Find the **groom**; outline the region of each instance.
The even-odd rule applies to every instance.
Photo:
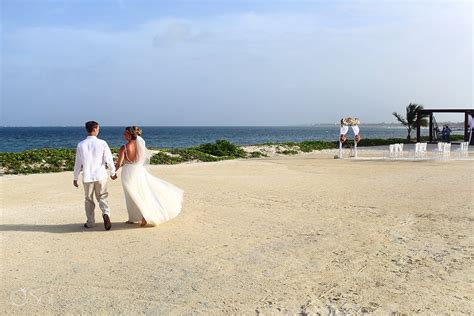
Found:
[[[113,180],[117,179],[116,171],[114,166],[112,154],[108,145],[105,141],[97,138],[100,128],[98,123],[94,121],[85,122],[85,126],[88,135],[86,139],[80,142],[77,147],[75,161],[73,186],[78,187],[78,178],[82,166],[83,176],[83,182],[85,194],[85,208],[87,220],[83,227],[92,228],[95,224],[95,217],[94,213],[95,205],[93,198],[94,194],[99,204],[99,206],[102,211],[105,229],[110,230],[112,225],[109,216],[110,212],[107,200],[108,194],[106,185],[108,176],[106,171],[105,164],[110,169]]]

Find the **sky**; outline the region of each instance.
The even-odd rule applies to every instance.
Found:
[[[333,123],[346,116],[358,117],[362,123],[395,122],[392,112],[403,112],[410,102],[422,104],[426,108],[473,108],[473,26],[474,6],[472,1],[333,1],[265,0],[243,1],[219,0],[157,1],[135,0],[0,0],[1,26],[1,107],[0,126],[82,126],[84,121],[95,120],[103,125],[182,126],[261,126]],[[464,117],[444,115],[440,120],[462,121]]]

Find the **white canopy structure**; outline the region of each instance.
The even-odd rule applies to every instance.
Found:
[[[473,115],[469,114],[468,115],[468,127],[469,135],[468,144],[471,144],[473,129],[474,131],[474,119]]]
[[[354,157],[358,156],[357,148],[357,144],[360,140],[360,131],[359,127],[360,121],[356,118],[346,117],[348,118],[342,118],[340,122],[341,126],[340,125],[339,146],[339,154],[338,158],[342,159],[343,157],[343,144],[346,140],[346,135],[348,132],[350,127],[352,128],[354,135]]]

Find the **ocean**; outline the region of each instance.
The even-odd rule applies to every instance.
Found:
[[[171,148],[180,148],[194,146],[205,143],[213,142],[219,139],[226,139],[233,143],[241,145],[254,144],[260,144],[270,142],[280,142],[314,140],[334,141],[338,139],[339,125],[329,125],[278,127],[168,127],[147,126],[141,127],[143,132],[142,136],[146,141],[148,147]],[[42,148],[74,148],[86,135],[84,127],[0,127],[2,138],[0,145],[0,152],[18,152],[26,150]],[[390,125],[374,125],[366,126],[360,125],[362,138],[406,138],[406,128]],[[124,127],[115,127],[101,126],[99,138],[106,140],[110,147],[119,147],[125,142],[122,136]],[[349,139],[351,136],[352,131],[349,131]],[[417,133],[412,132],[412,138]]]

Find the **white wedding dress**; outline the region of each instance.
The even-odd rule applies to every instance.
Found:
[[[140,136],[136,138],[137,151],[137,155],[136,159],[133,163],[125,160],[121,174],[122,184],[125,196],[128,214],[130,222],[136,222],[141,221],[143,217],[148,223],[154,226],[170,220],[176,217],[181,212],[183,197],[183,191],[175,186],[150,174],[145,167],[148,157],[148,152],[145,145],[145,141]]]

